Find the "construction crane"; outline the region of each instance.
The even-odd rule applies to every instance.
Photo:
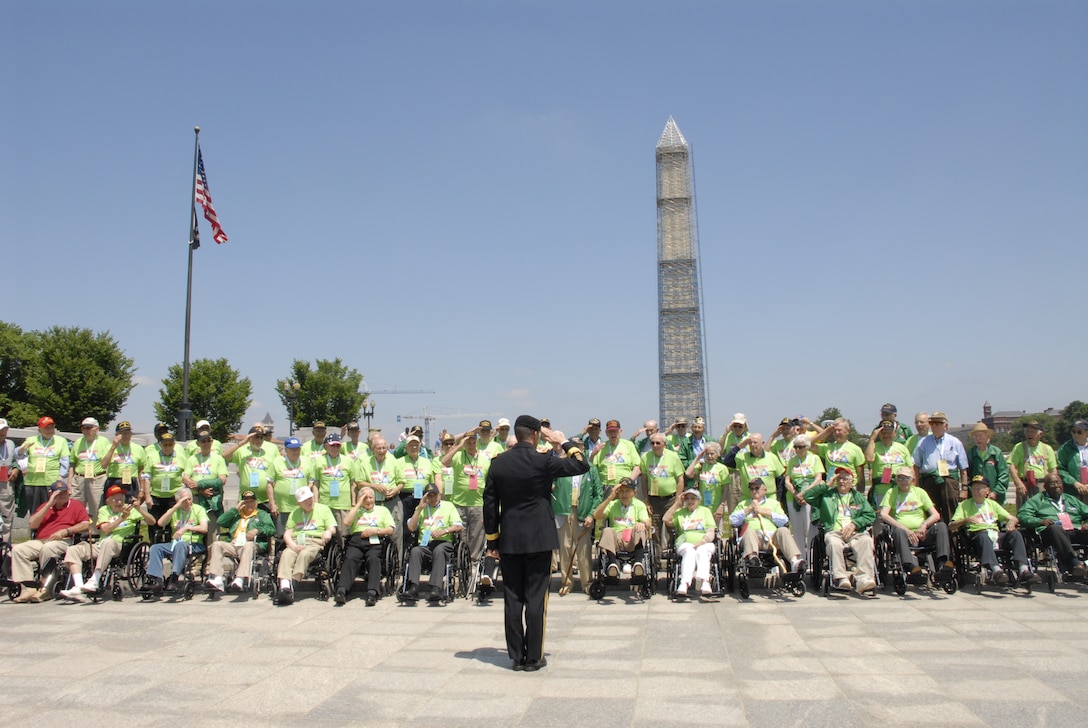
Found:
[[[425,443],[430,443],[431,432],[430,423],[438,419],[471,418],[489,418],[498,416],[502,413],[464,412],[441,415],[431,415],[427,407],[423,406],[423,415],[397,415],[397,422],[399,423],[403,420],[424,420],[424,439]]]
[[[375,410],[375,404],[371,397],[374,394],[432,394],[436,392],[434,390],[418,389],[398,389],[395,384],[393,390],[379,390],[371,391],[366,383],[364,378],[362,385],[362,391],[365,397],[362,411],[361,413],[366,422],[368,434],[371,427],[371,422],[374,416]]]

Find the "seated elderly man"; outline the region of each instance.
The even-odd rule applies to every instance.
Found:
[[[229,509],[218,518],[218,530],[225,537],[212,543],[209,553],[206,587],[214,592],[222,593],[225,589],[223,579],[223,556],[233,558],[237,564],[232,582],[226,589],[234,593],[242,592],[246,587],[245,581],[251,575],[253,561],[258,549],[266,551],[271,537],[275,535],[275,524],[268,512],[259,508],[256,490],[246,488],[240,494],[239,507]]]
[[[959,503],[950,523],[951,531],[966,527],[968,537],[972,543],[990,580],[1001,585],[1008,583],[1009,578],[998,562],[995,552],[995,547],[1011,551],[1013,560],[1017,565],[1021,584],[1037,583],[1038,577],[1030,571],[1023,536],[1016,530],[1018,519],[989,497],[991,491],[989,481],[983,475],[975,475],[970,482],[971,498]],[[1007,531],[1000,533],[1000,525],[1005,525]]]
[[[710,572],[711,560],[715,550],[715,522],[714,515],[708,507],[700,504],[700,493],[697,488],[691,487],[686,490],[677,493],[673,503],[663,517],[663,522],[672,523],[677,536],[676,543],[677,554],[680,558],[680,581],[676,590],[676,596],[686,596],[692,584],[693,578],[701,581],[700,592],[704,595],[711,595]]]
[[[409,554],[408,580],[401,599],[412,604],[419,599],[419,581],[426,562],[431,562],[429,601],[437,602],[442,600],[442,582],[448,560],[452,557],[454,534],[464,530],[464,525],[458,510],[452,503],[442,500],[438,487],[433,483],[428,483],[423,489],[423,497],[407,523],[408,531],[419,534],[417,545],[412,548]]]
[[[372,487],[366,486],[361,489],[358,499],[345,517],[344,522],[349,534],[339,581],[335,595],[336,605],[343,605],[364,561],[367,565],[367,594],[365,604],[369,607],[375,606],[381,587],[381,569],[382,539],[393,536],[396,526],[394,517],[387,507],[375,504],[375,495]]]
[[[747,559],[753,566],[761,566],[762,562],[758,553],[761,547],[766,548],[774,547],[780,556],[784,556],[789,562],[791,572],[803,574],[806,564],[787,526],[788,518],[777,499],[768,499],[767,488],[761,477],[754,477],[749,481],[750,497],[740,502],[731,514],[729,521],[734,530],[742,528],[740,541],[743,558]]]
[[[650,514],[645,504],[635,497],[635,484],[630,478],[622,478],[597,508],[593,515],[594,520],[605,522],[598,544],[605,556],[605,571],[608,577],[619,577],[620,569],[616,559],[618,553],[624,553],[630,557],[623,567],[623,573],[642,578],[645,574],[645,568],[642,562],[652,523]]]
[[[1044,490],[1028,498],[1019,510],[1020,523],[1025,527],[1033,529],[1040,535],[1044,545],[1054,548],[1060,570],[1082,579],[1088,570],[1073,548],[1073,544],[1088,545],[1088,507],[1072,493],[1064,492],[1064,484],[1059,474],[1051,473],[1044,477]]]
[[[941,515],[927,492],[914,484],[914,469],[909,467],[902,467],[895,473],[896,486],[886,493],[880,505],[880,519],[891,527],[891,535],[896,554],[902,563],[908,583],[916,585],[922,583],[924,576],[911,549],[912,545],[933,547],[936,563],[940,565],[934,579],[939,584],[947,583],[954,575],[955,564],[949,559],[951,552],[948,526],[941,521]]]
[[[101,576],[112,560],[119,555],[126,540],[132,540],[142,522],[153,526],[156,519],[148,512],[146,503],[125,503],[126,489],[119,485],[108,486],[105,504],[98,510],[97,522],[100,538],[95,544],[85,541],[67,548],[63,561],[68,565],[73,586],[61,592],[62,596],[69,600],[82,602],[89,601],[85,594],[94,594],[102,591]],[[95,569],[90,579],[85,584],[83,577],[83,563],[93,558],[97,559]]]
[[[285,550],[280,558],[277,576],[280,580],[278,604],[289,605],[294,602],[294,583],[303,579],[310,565],[334,536],[338,527],[336,518],[329,506],[315,502],[313,491],[308,485],[295,490],[295,499],[298,506],[288,518],[284,532]]]
[[[864,495],[854,489],[855,479],[854,472],[843,466],[835,470],[831,486],[819,483],[803,491],[802,498],[813,507],[816,520],[824,530],[824,542],[829,558],[833,584],[836,589],[845,591],[851,588],[850,574],[846,566],[844,550],[847,545],[854,550],[856,566],[854,585],[859,594],[875,595],[876,584],[875,575],[874,544],[869,530],[876,519],[875,512]]]
[[[200,554],[206,551],[204,539],[208,529],[208,515],[206,509],[195,503],[192,491],[184,486],[174,494],[175,503],[157,521],[158,527],[163,528],[169,523],[171,531],[171,541],[167,543],[158,543],[151,546],[147,565],[148,587],[156,597],[161,595],[164,591],[171,592],[176,590],[180,575],[184,573],[185,567],[191,555]],[[167,556],[171,557],[172,573],[165,584],[163,580],[163,560]]]
[[[12,549],[12,581],[23,586],[20,595],[12,601],[19,603],[37,603],[51,598],[49,583],[51,575],[45,573],[48,563],[61,560],[70,545],[71,536],[89,531],[91,520],[82,503],[70,498],[68,486],[62,481],[57,481],[49,489],[48,499],[30,516],[28,526],[34,534],[33,539],[17,544]],[[34,576],[35,566],[40,571],[41,583]]]

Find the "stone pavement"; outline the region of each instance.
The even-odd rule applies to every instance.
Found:
[[[226,725],[510,725],[533,726],[727,725],[784,726],[922,725],[1069,726],[1082,724],[1088,704],[1088,592],[1060,585],[1057,594],[935,594],[881,595],[877,600],[773,597],[756,589],[747,603],[728,596],[715,603],[672,603],[659,594],[643,604],[614,591],[600,604],[579,595],[551,595],[546,650],[550,665],[538,673],[512,673],[504,648],[501,599],[482,607],[460,599],[454,605],[403,607],[388,597],[369,610],[358,599],[339,609],[302,591],[293,607],[274,607],[269,598],[225,597],[215,604],[204,601],[145,603],[130,597],[119,603],[17,605],[0,600],[0,704],[7,724]]]

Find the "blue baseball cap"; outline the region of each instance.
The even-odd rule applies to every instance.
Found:
[[[285,440],[284,445],[285,449],[301,448],[301,443],[298,438],[290,437]]]

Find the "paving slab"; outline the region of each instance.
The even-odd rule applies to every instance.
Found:
[[[295,605],[277,608],[268,597],[181,601],[19,605],[0,599],[0,703],[10,724],[121,723],[126,725],[387,726],[504,724],[514,726],[868,726],[872,725],[1039,726],[1080,724],[1088,704],[1088,594],[1073,590],[1056,594],[882,594],[876,599],[783,598],[754,591],[752,598],[674,603],[659,594],[645,602],[612,592],[603,604],[579,594],[551,595],[546,650],[550,665],[538,673],[512,673],[505,650],[501,597],[482,607],[463,599],[447,606],[403,607],[387,597],[371,609],[355,598],[342,608],[302,590]]]

